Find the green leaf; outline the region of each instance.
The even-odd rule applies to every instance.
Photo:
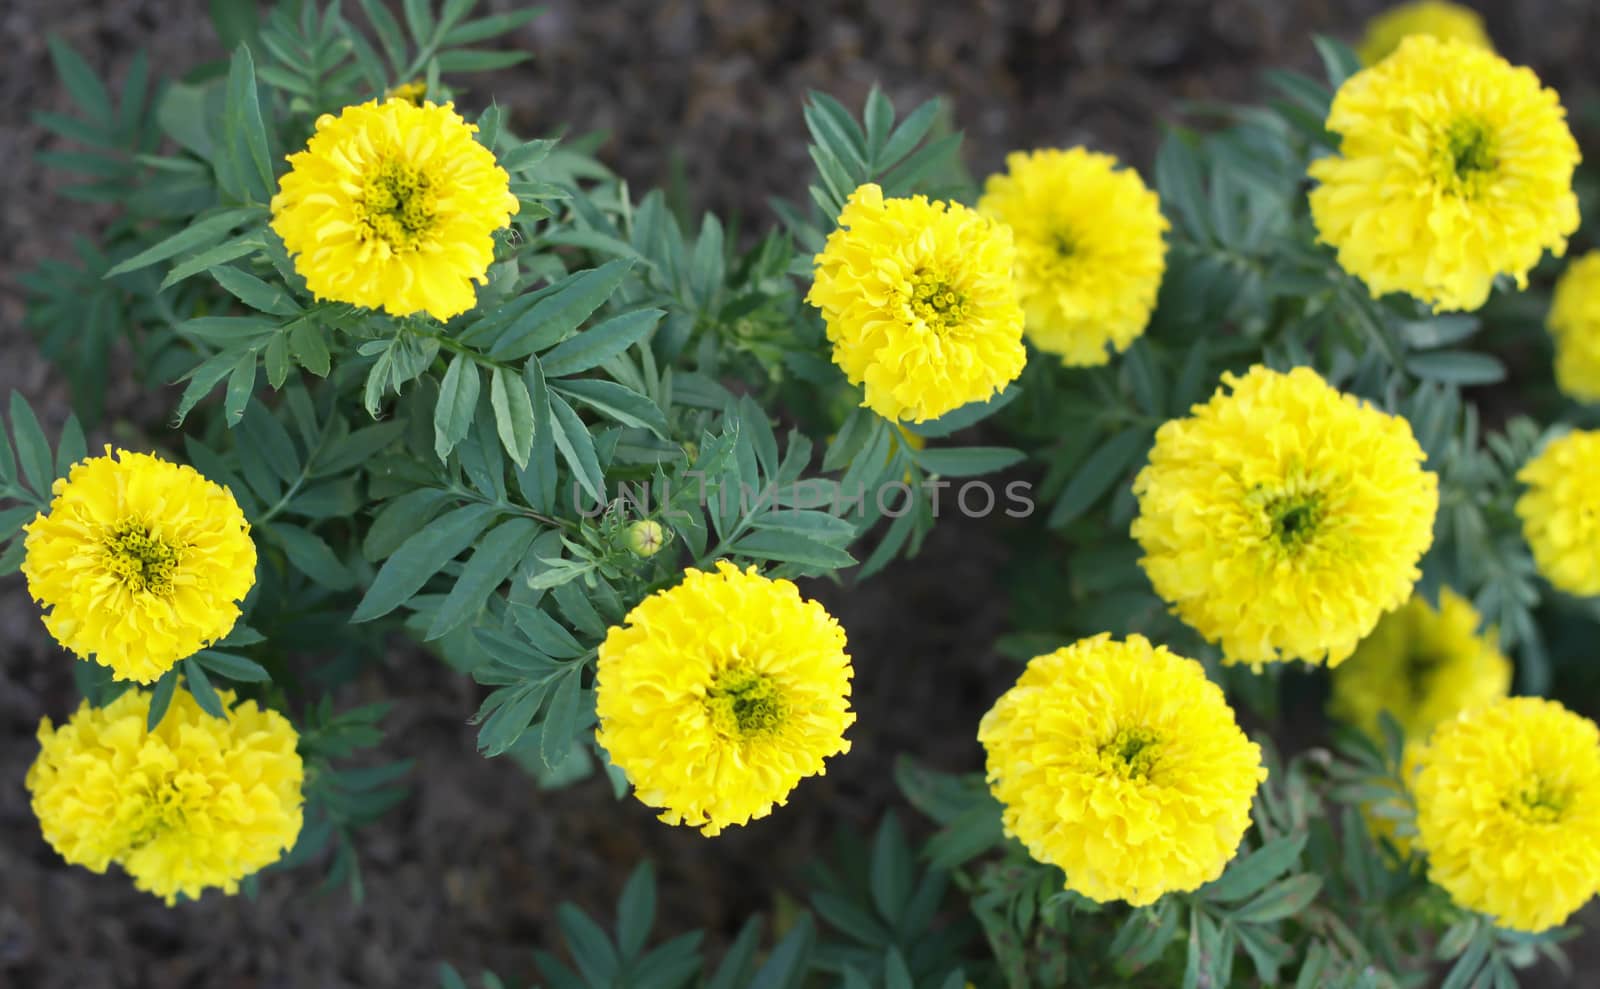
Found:
[[[1223,903],[1241,900],[1254,894],[1292,867],[1306,844],[1307,832],[1300,832],[1273,839],[1251,853],[1232,862],[1222,876],[1201,888],[1199,895],[1207,899]]]
[[[338,558],[322,538],[301,528],[280,523],[265,527],[269,536],[281,546],[295,569],[317,584],[333,590],[347,590],[356,586],[356,578]]]
[[[455,49],[441,53],[437,58],[439,70],[444,73],[465,73],[491,71],[517,65],[531,57],[528,52],[466,49]]]
[[[743,537],[731,547],[732,552],[761,559],[797,564],[823,571],[841,569],[855,565],[857,561],[849,552],[819,540],[797,533],[771,529],[761,529]]]
[[[1090,454],[1077,470],[1051,513],[1048,523],[1051,528],[1063,526],[1080,515],[1092,505],[1122,477],[1130,466],[1143,452],[1150,439],[1150,431],[1142,427],[1133,427],[1114,436]]]
[[[1235,911],[1234,915],[1238,920],[1248,923],[1266,923],[1288,917],[1300,912],[1315,899],[1322,886],[1322,878],[1309,874],[1299,874],[1268,888],[1254,899]]]
[[[56,73],[76,104],[95,122],[109,128],[113,115],[109,94],[89,65],[68,45],[55,35],[49,35],[46,40]]]
[[[211,650],[202,650],[192,657],[193,661],[219,675],[238,682],[268,682],[271,678],[267,670],[259,664],[249,659],[228,653]]]
[[[814,939],[814,928],[809,917],[802,915],[779,944],[775,946],[765,962],[749,983],[746,989],[798,989],[808,968]]]
[[[194,658],[190,657],[180,663],[189,692],[201,709],[212,717],[227,718],[227,713],[221,699],[217,694],[203,668]]]
[[[303,368],[320,377],[327,377],[331,368],[331,356],[322,331],[310,322],[300,321],[294,324],[289,332],[288,344],[290,351]]]
[[[958,431],[985,420],[1010,404],[1023,393],[1020,387],[1014,384],[989,400],[969,403],[949,412],[937,419],[918,424],[906,422],[898,425],[912,434],[932,439],[948,437]]]
[[[531,398],[526,384],[516,372],[496,366],[491,375],[491,405],[495,416],[497,432],[503,445],[519,468],[527,468],[533,440],[534,418]]]
[[[558,378],[582,372],[624,352],[647,337],[665,313],[659,309],[642,309],[616,316],[575,336],[558,345],[540,358],[541,366],[547,379]]]
[[[618,944],[623,958],[632,958],[644,948],[654,921],[656,905],[656,888],[653,868],[648,861],[644,861],[633,872],[623,890],[618,903]]]
[[[558,450],[584,491],[597,503],[606,503],[604,474],[600,468],[592,436],[577,414],[559,395],[550,394],[549,401],[554,420],[554,438]]]
[[[1339,40],[1320,35],[1313,37],[1313,42],[1326,70],[1330,87],[1335,90],[1339,89],[1346,80],[1361,70],[1362,66],[1359,58],[1348,46]]]
[[[261,114],[253,59],[247,46],[242,44],[234,50],[230,64],[226,104],[224,114],[224,129],[230,151],[242,177],[252,165],[261,184],[254,191],[260,194],[259,201],[264,202],[275,192],[277,184],[273,169],[267,133]]]
[[[903,833],[893,813],[885,815],[876,833],[869,873],[869,885],[873,903],[881,917],[893,924],[898,922],[912,894],[916,879],[913,862]]]
[[[578,378],[561,381],[552,386],[559,394],[583,403],[615,421],[631,426],[648,429],[664,440],[669,438],[670,427],[664,414],[658,405],[649,398],[615,382],[594,378]]]
[[[350,619],[353,624],[370,621],[389,613],[415,595],[429,579],[478,538],[499,510],[491,505],[473,504],[454,509],[408,538],[384,564]]]
[[[153,732],[160,723],[169,707],[175,693],[180,671],[175,667],[166,671],[157,682],[152,692],[151,702],[147,718],[147,731]]]
[[[164,277],[160,287],[166,289],[196,274],[256,252],[262,248],[263,242],[256,230],[252,229],[238,237],[198,253],[173,266]]]
[[[1022,461],[1026,457],[1021,451],[1007,448],[991,447],[968,447],[963,448],[929,449],[910,452],[912,459],[930,473],[953,477],[976,476],[1000,471]]]
[[[1496,358],[1490,355],[1466,351],[1441,350],[1409,355],[1406,361],[1407,369],[1419,377],[1461,386],[1485,385],[1500,382],[1506,378],[1506,367]]]
[[[228,424],[232,426],[238,424],[253,393],[257,371],[257,354],[253,351],[247,351],[239,356],[229,375],[224,401],[224,406]]]
[[[1173,128],[1168,130],[1159,148],[1155,168],[1155,181],[1162,206],[1176,222],[1197,240],[1203,242],[1211,239],[1206,217],[1199,156],[1181,129]]]
[[[260,31],[259,17],[259,0],[209,0],[209,9],[213,27],[223,48],[227,50],[255,41]]]
[[[567,672],[555,684],[545,714],[540,737],[540,755],[547,767],[554,769],[566,759],[574,741],[579,714],[580,691],[583,663],[573,663]]]
[[[566,278],[503,333],[490,350],[490,356],[504,360],[519,358],[551,346],[566,338],[612,295],[631,269],[633,261],[619,258],[598,268],[579,272]]]
[[[245,220],[261,215],[261,207],[228,208],[197,220],[184,230],[165,239],[110,268],[105,277],[110,277],[138,270],[182,253],[214,245],[225,235]]]
[[[10,400],[10,413],[17,452],[23,475],[29,487],[43,500],[49,500],[55,476],[51,447],[30,405],[19,392],[13,391]]]
[[[238,268],[227,266],[212,268],[210,274],[224,289],[249,306],[261,312],[281,316],[295,316],[301,310],[282,287],[270,284]]]
[[[76,414],[69,414],[63,426],[56,453],[56,476],[64,478],[69,474],[72,465],[84,459],[87,455],[86,439]]]
[[[942,110],[942,101],[936,98],[922,103],[907,116],[888,139],[875,163],[879,173],[898,162],[913,150],[927,134]]]
[[[465,354],[457,353],[450,362],[441,383],[434,414],[435,453],[442,462],[459,443],[464,439],[471,428],[480,392],[480,379],[477,364]]]
[[[523,561],[540,530],[539,524],[531,519],[518,517],[502,523],[487,534],[467,562],[450,593],[434,614],[424,639],[431,641],[440,638],[457,628],[483,606],[488,598]]]

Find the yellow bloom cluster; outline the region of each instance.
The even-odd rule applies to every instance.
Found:
[[[1590,721],[1552,701],[1536,698],[1512,698],[1466,713],[1437,727],[1421,758],[1421,767],[1414,784],[1418,813],[1418,842],[1427,853],[1429,876],[1461,906],[1490,915],[1499,926],[1535,932],[1559,925],[1600,890],[1600,730]]]
[[[230,492],[187,466],[107,447],[107,454],[73,464],[68,478],[55,481],[52,505],[27,526],[26,554],[22,567],[32,597],[46,609],[44,621],[51,634],[70,651],[110,668],[119,679],[151,683],[182,659],[230,632],[240,613],[238,604],[255,582],[256,552],[245,518]]]
[[[398,96],[381,103],[373,101],[320,117],[306,150],[288,156],[291,166],[271,204],[273,228],[282,238],[309,290],[318,298],[353,304],[400,315],[425,312],[442,321],[471,308],[476,300],[474,282],[483,283],[494,252],[493,232],[507,225],[520,206],[509,190],[509,177],[490,152],[472,138],[477,126],[466,123],[450,105],[416,104]]]
[[[714,573],[688,569],[681,584],[646,598],[626,616],[626,625],[612,627],[599,649],[596,677],[597,740],[633,785],[640,801],[662,810],[662,821],[698,827],[708,836],[768,815],[803,778],[824,773],[824,759],[850,749],[843,732],[856,720],[848,705],[852,670],[843,629],[819,604],[803,599],[792,582],[763,577],[752,567],[743,572],[724,560]]]
[[[1158,592],[1189,625],[1222,647],[1227,663],[1296,660],[1334,665],[1346,659],[1384,613],[1404,604],[1420,574],[1416,565],[1431,543],[1438,498],[1436,477],[1419,466],[1424,457],[1407,422],[1334,390],[1308,367],[1281,374],[1258,366],[1243,376],[1223,375],[1231,394],[1221,389],[1187,418],[1167,422],[1158,430],[1149,461],[1134,482],[1139,508],[1131,533],[1145,551],[1141,564]]]
[[[1585,402],[1600,402],[1600,249],[1589,253],[1570,264],[1557,283],[1547,323],[1555,344],[1555,375],[1560,389],[1574,399]]]
[[[173,903],[179,894],[195,899],[212,886],[234,894],[239,881],[277,860],[296,842],[302,823],[302,761],[297,752],[298,735],[284,716],[221,692],[229,717],[215,718],[203,712],[187,691],[178,690],[155,732],[146,730],[152,694],[135,688],[101,709],[85,703],[58,729],[46,718],[37,732],[42,749],[25,780],[46,841],[67,861],[102,874],[111,863],[121,864],[137,887]]]
[[[1528,487],[1515,506],[1539,571],[1557,588],[1579,596],[1600,595],[1600,431],[1578,430],[1553,440],[1518,473],[1518,479]]]
[[[1027,358],[1022,339],[1024,318],[1013,279],[1015,252],[1009,229],[960,204],[915,197],[885,199],[879,186],[867,183],[853,192],[822,252],[816,256],[815,280],[806,300],[822,311],[835,361],[852,384],[864,385],[864,404],[886,419],[924,422],[968,403],[986,400],[1020,375]]]
[[[1455,40],[1476,48],[1492,50],[1493,46],[1480,15],[1472,9],[1442,0],[1419,0],[1397,6],[1370,20],[1357,52],[1362,62],[1370,66],[1381,61],[1398,48],[1405,38],[1415,35],[1426,35],[1443,41]]]
[[[1266,777],[1259,748],[1244,737],[1220,688],[1206,678],[1203,667],[1135,635],[1122,642],[1103,634],[1033,659],[1017,682],[982,719],[978,737],[986,749],[989,786],[1003,806],[1006,832],[1019,838],[1035,859],[1064,869],[1067,887],[1097,901],[1124,900],[1136,906],[1151,903],[1167,892],[1192,890],[1220,875],[1250,823],[1249,809],[1258,786]]]
[[[1314,161],[1309,173],[1319,184],[1310,195],[1310,209],[1321,239],[1337,249],[1340,266],[1365,282],[1374,296],[1404,291],[1440,310],[1475,310],[1484,304],[1497,274],[1510,274],[1521,287],[1546,248],[1560,256],[1580,219],[1571,180],[1580,156],[1556,92],[1542,87],[1532,70],[1513,67],[1489,50],[1415,35],[1406,39],[1394,54],[1347,80],[1335,96],[1326,127],[1341,137],[1340,154]]]
[[[1450,589],[1443,588],[1437,610],[1419,593],[1400,609],[1384,617],[1345,663],[1333,670],[1330,714],[1375,738],[1380,738],[1379,715],[1384,710],[1394,717],[1410,744],[1424,742],[1434,726],[1465,711],[1507,696],[1513,668],[1499,648],[1495,630],[1480,630],[1481,617],[1471,603]]]
[[[1103,365],[1109,361],[1108,345],[1119,353],[1145,331],[1165,269],[1165,233],[1169,227],[1156,196],[1133,170],[1120,169],[1115,157],[1076,148],[1009,154],[1006,172],[989,177],[978,210],[1011,227],[1017,250],[1017,278],[1027,337],[1042,350],[1057,355],[1069,366]]]

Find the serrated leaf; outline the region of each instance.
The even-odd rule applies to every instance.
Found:
[[[1088,509],[1124,475],[1129,467],[1144,450],[1150,439],[1150,430],[1140,427],[1134,427],[1115,435],[1090,454],[1076,470],[1050,515],[1048,523],[1052,528],[1067,524]]]
[[[606,503],[605,484],[592,436],[577,414],[559,395],[551,394],[548,401],[553,414],[554,439],[559,452],[585,493],[597,503]]]
[[[458,353],[451,360],[442,379],[434,414],[435,453],[442,462],[459,442],[465,438],[471,428],[480,392],[480,377],[477,364],[467,355]]]
[[[546,709],[540,737],[540,755],[547,767],[554,769],[565,760],[573,745],[579,713],[582,664],[575,664],[555,683]]]
[[[166,671],[155,684],[147,717],[147,731],[153,732],[159,725],[170,705],[178,685],[179,670],[175,667]]]
[[[384,564],[350,619],[352,623],[367,622],[387,614],[407,601],[435,574],[477,539],[497,513],[495,506],[476,504],[455,509],[408,538]]]
[[[490,356],[504,360],[520,358],[556,344],[572,333],[612,295],[632,268],[631,260],[618,259],[596,268],[582,271],[568,277],[507,329],[491,347]]]
[[[357,584],[356,578],[344,565],[322,538],[301,528],[283,524],[265,526],[268,535],[282,547],[294,568],[315,583],[333,590],[348,590]]]
[[[533,440],[534,417],[531,399],[528,388],[519,374],[497,365],[491,372],[491,405],[494,415],[497,433],[505,449],[520,468],[527,468]]]
[[[202,650],[191,659],[218,675],[240,682],[268,682],[271,678],[267,670],[259,664],[244,657],[212,650]]]
[[[969,447],[962,448],[927,449],[911,453],[912,458],[929,473],[952,477],[975,476],[997,472],[1020,462],[1026,457],[1021,451],[1007,448],[993,447]]]
[[[540,531],[539,524],[531,519],[518,517],[502,523],[488,533],[468,560],[450,593],[435,612],[425,637],[429,641],[437,639],[456,629],[471,616],[522,562]]]
[[[661,309],[641,309],[616,316],[582,332],[558,345],[539,358],[546,379],[565,377],[588,370],[624,352],[647,337],[665,314]]]
[[[597,378],[565,379],[551,387],[561,395],[579,401],[606,416],[625,425],[648,429],[662,439],[668,439],[671,427],[660,407],[649,398],[618,383]]]
[[[247,219],[260,215],[260,207],[226,209],[197,220],[184,230],[165,239],[110,268],[105,277],[110,277],[138,270],[182,253],[214,245],[231,230]]]
[[[1267,923],[1294,915],[1309,905],[1321,890],[1322,882],[1320,877],[1308,874],[1299,874],[1291,877],[1267,889],[1255,898],[1234,912],[1234,916],[1243,923]]]
[[[227,713],[220,697],[216,692],[202,666],[191,657],[180,662],[189,693],[204,712],[213,717],[226,719]]]
[[[13,390],[10,401],[11,424],[23,476],[29,487],[43,500],[49,499],[56,474],[53,465],[54,460],[50,445],[30,405],[19,392]]]

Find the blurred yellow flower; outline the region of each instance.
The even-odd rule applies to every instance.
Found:
[[[520,205],[509,189],[509,177],[489,151],[472,138],[477,126],[464,122],[451,105],[415,104],[397,96],[382,103],[372,101],[321,117],[306,149],[287,158],[291,165],[271,203],[273,229],[280,235],[314,297],[387,311],[396,316],[425,312],[442,321],[471,308],[476,300],[474,282],[483,283],[494,252],[493,231],[507,226]]]
[[[278,860],[296,841],[302,825],[302,761],[296,750],[299,735],[282,715],[221,691],[229,716],[216,719],[204,713],[186,690],[178,689],[155,732],[146,731],[152,694],[134,688],[101,709],[84,702],[69,721],[58,729],[46,718],[37,732],[42,749],[25,778],[45,840],[67,861],[102,874],[112,862],[122,866],[138,888],[163,898],[170,907],[179,894],[196,899],[209,887],[236,893],[239,881]]]
[[[1414,787],[1418,810],[1418,843],[1427,854],[1429,877],[1463,907],[1489,915],[1500,926],[1534,933],[1560,924],[1600,890],[1600,734],[1594,723],[1547,699],[1510,698],[1463,714],[1438,726],[1424,751]]]
[[[1449,588],[1443,588],[1437,610],[1419,593],[1401,608],[1385,616],[1357,648],[1350,659],[1333,670],[1330,714],[1380,741],[1379,712],[1389,711],[1410,743],[1424,742],[1435,725],[1461,712],[1507,696],[1513,668],[1499,648],[1495,630],[1480,630],[1481,617],[1472,604]]]
[[[1515,506],[1539,571],[1556,587],[1571,594],[1586,596],[1600,594],[1600,431],[1577,430],[1553,440],[1518,472],[1518,479],[1528,487]]]
[[[1555,375],[1561,390],[1574,399],[1584,402],[1600,402],[1600,250],[1590,252],[1570,264],[1557,283],[1547,323],[1555,344]]]
[[[978,210],[1011,227],[1017,250],[1017,277],[1027,337],[1043,351],[1058,355],[1069,366],[1105,365],[1110,359],[1109,349],[1120,352],[1146,330],[1165,269],[1165,233],[1169,227],[1156,196],[1132,169],[1122,169],[1114,156],[1076,148],[1011,153],[1007,158],[1007,172],[988,177]]]
[[[991,789],[1004,807],[1004,826],[1039,861],[1056,865],[1066,873],[1066,887],[1100,902],[1119,900],[1144,906],[1168,892],[1192,890],[1222,874],[1250,823],[1250,807],[1257,788],[1266,777],[1259,748],[1242,734],[1220,688],[1206,678],[1202,666],[1134,635],[1122,642],[1102,634],[1032,659],[1014,687],[1001,696],[979,725]]]
[[[885,199],[879,186],[867,183],[853,192],[822,252],[816,256],[815,280],[806,300],[822,311],[835,360],[852,384],[864,385],[863,404],[889,420],[927,421],[968,403],[986,400],[1020,375],[1027,357],[1022,341],[1023,317],[1013,277],[1015,254],[1010,230],[961,205],[917,197]]]
[[[1413,35],[1388,59],[1347,79],[1334,98],[1326,127],[1341,137],[1339,154],[1313,161],[1309,174],[1319,183],[1310,195],[1311,212],[1321,240],[1337,249],[1340,266],[1364,282],[1374,296],[1403,291],[1441,310],[1476,310],[1485,303],[1497,274],[1509,274],[1521,288],[1546,248],[1560,256],[1580,219],[1571,180],[1580,156],[1559,99],[1530,69],[1514,67],[1488,50]]]
[[[1225,386],[1187,418],[1165,422],[1133,487],[1140,508],[1131,533],[1145,551],[1141,564],[1157,591],[1188,624],[1222,648],[1226,663],[1298,660],[1335,665],[1346,659],[1384,613],[1404,604],[1420,574],[1417,563],[1431,544],[1438,499],[1436,476],[1420,467],[1424,456],[1407,422],[1334,390],[1308,367],[1281,373],[1257,366],[1243,376],[1223,374]]]
[[[111,669],[118,679],[152,683],[176,663],[230,632],[240,613],[239,604],[255,582],[256,553],[249,526],[231,493],[190,468],[147,455],[108,448],[105,455],[73,464],[68,478],[55,481],[52,505],[27,526],[26,553],[22,566],[32,598],[45,609],[45,626],[66,649]]]
[[[753,567],[743,572],[723,560],[714,574],[689,568],[681,585],[649,596],[627,615],[626,624],[612,627],[599,649],[595,689],[599,727],[596,739],[632,783],[640,801],[662,810],[662,821],[700,828],[707,836],[770,814],[804,777],[823,774],[825,758],[849,751],[844,732],[856,719],[848,707],[852,669],[842,628],[818,603],[802,599],[793,582],[762,577]]]
[[[1356,52],[1364,65],[1374,65],[1396,50],[1405,38],[1415,35],[1426,35],[1442,41],[1456,40],[1472,47],[1490,50],[1494,47],[1480,15],[1472,9],[1442,0],[1419,0],[1397,6],[1370,20]]]

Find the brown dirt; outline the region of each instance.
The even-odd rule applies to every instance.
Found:
[[[418,759],[415,796],[362,838],[368,900],[314,895],[315,869],[267,877],[258,900],[214,897],[168,911],[120,877],[66,868],[39,838],[21,783],[40,716],[64,716],[74,703],[67,661],[47,638],[17,577],[0,587],[0,950],[0,988],[431,986],[437,961],[497,968],[516,984],[531,977],[531,948],[553,943],[550,915],[562,898],[604,906],[642,854],[656,858],[675,925],[729,929],[781,889],[838,825],[864,831],[894,796],[888,774],[894,755],[908,751],[949,769],[977,766],[973,724],[1008,672],[990,650],[1005,624],[999,594],[984,592],[1005,552],[995,532],[972,524],[942,526],[919,561],[899,565],[859,590],[813,587],[848,628],[859,671],[855,750],[825,778],[805,784],[784,813],[713,842],[657,824],[636,802],[615,803],[602,780],[559,793],[539,792],[513,764],[477,757],[467,722],[477,690],[410,647],[397,648],[340,700],[396,699],[385,754]],[[606,129],[612,136],[599,155],[640,188],[664,181],[679,164],[695,204],[765,218],[768,195],[797,198],[808,171],[799,103],[811,87],[857,105],[875,80],[903,107],[939,93],[952,97],[979,175],[1014,147],[1086,141],[1146,165],[1175,99],[1258,97],[1257,69],[1280,64],[1314,65],[1308,32],[1349,33],[1378,3],[1268,0],[980,0],[930,3],[746,0],[551,0],[547,13],[513,40],[535,53],[533,62],[477,84],[511,109],[521,132]],[[0,172],[9,178],[0,207],[0,396],[20,389],[52,430],[65,416],[69,400],[63,380],[39,359],[24,328],[18,276],[46,257],[67,257],[73,236],[93,236],[105,214],[57,197],[51,177],[31,159],[43,140],[26,111],[68,108],[45,55],[44,36],[58,33],[114,79],[139,47],[167,72],[220,55],[199,0],[7,0],[0,17]],[[1495,35],[1511,57],[1538,65],[1555,85],[1577,84],[1596,37],[1600,15],[1587,0],[1527,0],[1490,16]],[[129,379],[107,382],[111,414],[158,423]]]

